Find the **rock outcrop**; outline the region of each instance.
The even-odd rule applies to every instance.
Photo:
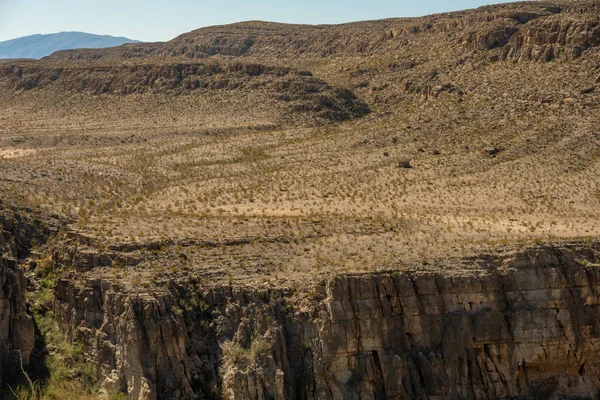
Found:
[[[98,364],[98,376],[104,387],[110,390],[122,390],[137,399],[166,398],[191,398],[193,393],[191,389],[189,377],[189,362],[185,352],[187,340],[185,323],[175,308],[171,297],[128,295],[120,292],[119,288],[102,281],[85,282],[84,287],[78,286],[77,281],[58,281],[55,289],[57,319],[65,329],[67,339],[83,343],[89,357]]]
[[[597,17],[599,10],[596,5],[571,5],[563,4],[558,6],[547,3],[539,2],[539,9],[526,12],[499,13],[492,15],[477,15],[479,19],[470,21],[476,28],[469,30],[463,34],[462,43],[465,47],[481,51],[500,49],[499,59],[513,61],[535,61],[548,62],[556,59],[569,60],[580,57],[584,51],[597,47],[600,43],[600,21]]]
[[[503,49],[502,58],[508,60],[531,61],[550,61],[556,59],[568,60],[579,57],[586,50],[600,45],[600,19],[591,19],[585,20],[560,14],[549,18],[532,21],[514,34]]]
[[[560,398],[593,398],[600,388],[600,247],[596,244],[539,248],[523,251],[460,273],[402,272],[336,277],[301,295],[290,289],[256,289],[171,282],[167,287],[145,295],[97,280],[84,282],[69,276],[59,281],[55,290],[57,316],[71,339],[83,343],[88,355],[97,362],[99,375],[105,387],[121,389],[136,399],[230,398],[235,399],[292,399],[296,398],[361,399],[439,398],[457,399]]]
[[[26,312],[25,298],[26,282],[22,271],[13,257],[2,252],[0,259],[0,386],[3,380],[4,370],[15,372],[19,370],[19,357],[22,356],[24,365],[28,364],[30,354],[34,346],[34,327],[32,318]],[[0,244],[6,240],[5,232],[0,231]]]
[[[0,387],[2,384],[4,375],[10,373],[19,374],[21,358],[25,368],[29,363],[29,359],[34,346],[34,326],[33,319],[28,315],[26,307],[26,281],[23,271],[18,264],[18,260],[25,256],[32,243],[43,240],[49,232],[40,222],[21,215],[17,212],[4,209],[0,202]]]
[[[162,65],[141,64],[137,65],[80,65],[68,67],[28,64],[7,64],[0,67],[0,88],[19,91],[42,90],[55,90],[61,93],[84,93],[95,96],[104,95],[113,95],[122,96],[149,93],[157,94],[164,93],[179,95],[198,91],[204,94],[227,90],[242,93],[259,90],[264,92],[265,97],[273,100],[276,104],[287,108],[288,112],[312,114],[319,118],[331,121],[343,121],[364,116],[370,112],[368,105],[361,100],[350,90],[328,84],[326,81],[313,77],[309,71],[300,71],[289,68],[268,66],[263,64],[234,62],[230,63],[207,62],[203,63],[194,62],[186,64],[177,63]]]

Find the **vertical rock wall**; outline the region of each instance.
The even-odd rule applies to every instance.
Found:
[[[27,236],[28,228],[22,224],[22,220],[13,215],[1,214],[0,219],[0,387],[3,382],[4,375],[8,373],[19,373],[21,356],[24,366],[28,365],[31,352],[34,346],[34,328],[33,319],[27,314],[26,305],[26,280],[17,260],[22,251],[22,242],[15,239],[21,239]]]
[[[134,294],[103,282],[63,278],[56,287],[57,314],[72,339],[84,342],[87,353],[97,362],[105,386],[115,385],[138,399],[232,398],[237,399],[432,399],[595,398],[600,390],[600,251],[596,247],[544,247],[510,256],[498,267],[453,273],[425,272],[342,276],[317,286],[305,297],[282,290],[221,287],[203,288],[174,284],[170,292],[155,296]]]

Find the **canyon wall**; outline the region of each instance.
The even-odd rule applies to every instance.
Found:
[[[0,201],[0,387],[5,374],[13,373],[19,374],[21,357],[24,367],[28,366],[31,353],[34,347],[34,323],[26,308],[26,295],[27,284],[23,271],[18,264],[18,260],[26,255],[33,242],[41,243],[50,232],[40,221],[25,217],[14,211],[4,209]]]
[[[17,262],[10,253],[0,252],[0,307],[0,386],[3,382],[4,372],[15,371],[19,368],[19,350],[26,366],[28,363],[29,357],[34,346],[34,328],[32,318],[27,314],[25,298],[26,282],[22,270],[18,267]],[[0,229],[0,248],[7,243],[5,233]]]
[[[474,261],[471,269],[440,271],[418,271],[339,276],[307,289],[218,286],[188,282],[170,282],[150,295],[97,280],[82,281],[73,276],[59,280],[55,290],[57,315],[69,337],[84,344],[87,354],[97,363],[99,376],[105,388],[123,390],[136,399],[230,398],[235,399],[362,399],[444,398],[453,399],[563,398],[595,398],[600,391],[600,246],[596,243],[533,248],[515,253],[498,260]]]

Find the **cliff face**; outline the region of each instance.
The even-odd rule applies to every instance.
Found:
[[[3,209],[0,202],[0,387],[5,373],[20,373],[20,356],[25,367],[28,365],[30,356],[34,346],[34,326],[33,319],[27,314],[25,293],[26,293],[26,280],[17,260],[25,255],[33,239],[42,240],[48,234],[40,223]]]
[[[25,292],[26,284],[23,272],[18,266],[16,260],[9,255],[3,253],[0,259],[0,385],[2,384],[4,371],[17,371],[19,367],[19,357],[18,350],[20,350],[25,365],[28,364],[29,357],[34,346],[34,330],[32,318],[26,313],[25,300]],[[0,230],[0,248],[6,241],[5,232]]]
[[[84,343],[88,356],[98,364],[98,376],[104,387],[110,390],[124,390],[133,397],[139,399],[156,398],[157,393],[163,398],[190,398],[192,394],[189,379],[189,363],[185,350],[188,341],[185,324],[172,305],[173,298],[146,296],[132,296],[120,293],[118,288],[104,282],[96,281],[84,282],[82,287],[74,280],[60,280],[55,287],[57,318],[64,328],[68,339]]]
[[[512,36],[510,40],[503,50],[502,58],[513,60],[526,60],[549,61],[556,59],[571,59],[579,57],[586,50],[600,45],[600,20],[596,19],[583,20],[572,15],[568,16],[559,15],[551,18],[532,22]]]
[[[599,247],[563,246],[523,251],[487,266],[459,274],[413,272],[339,277],[321,284],[302,296],[289,289],[254,289],[169,283],[169,289],[150,295],[137,294],[101,281],[82,282],[70,277],[59,281],[55,290],[57,315],[71,339],[83,342],[87,353],[99,364],[98,371],[105,387],[123,389],[135,399],[224,398],[247,399],[271,399],[314,398],[349,399],[440,398],[461,399],[565,396],[569,398],[597,396],[600,385],[600,269]]]

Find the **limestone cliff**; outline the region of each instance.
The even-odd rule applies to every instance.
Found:
[[[26,366],[34,344],[33,319],[26,313],[25,300],[25,279],[22,271],[18,266],[16,260],[10,256],[3,254],[0,258],[0,385],[3,380],[4,370],[10,371],[18,368],[19,356],[18,350],[20,350]],[[4,232],[0,231],[0,244],[5,241]]]
[[[567,16],[560,15],[538,21],[531,22],[512,36],[503,50],[502,58],[512,60],[527,60],[550,61],[554,59],[572,59],[580,56],[582,52],[590,48],[597,47],[600,43],[600,20],[591,18],[586,20],[571,15]]]
[[[170,282],[167,289],[156,289],[153,294],[142,294],[101,281],[82,281],[73,276],[59,280],[55,290],[57,315],[71,339],[83,342],[88,355],[97,362],[99,377],[106,387],[122,389],[136,399],[232,398],[237,399],[396,399],[409,398],[488,399],[519,398],[594,398],[600,388],[600,246],[596,243],[533,248],[486,261],[474,260],[471,267],[458,272],[419,271],[340,276],[320,283],[307,292],[278,288],[259,289],[186,282]]]
[[[20,371],[19,363],[21,356],[24,366],[28,365],[31,352],[34,346],[34,324],[26,309],[26,280],[17,260],[26,254],[32,243],[43,240],[48,234],[48,230],[40,223],[11,210],[5,210],[0,202],[0,387],[2,384],[5,373]]]

